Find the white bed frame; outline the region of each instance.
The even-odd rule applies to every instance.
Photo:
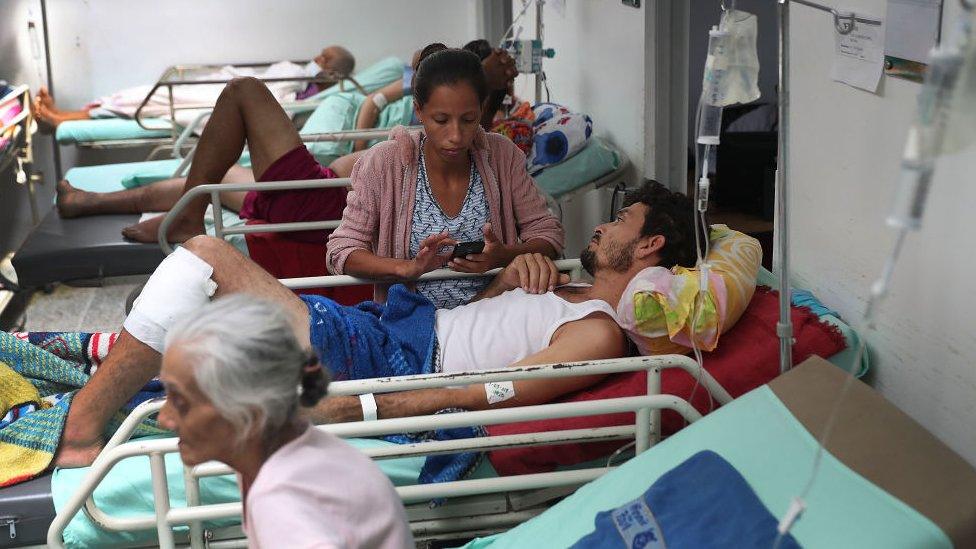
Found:
[[[169,118],[165,126],[154,126],[143,117],[143,110],[155,94],[165,88],[171,99],[174,88],[200,85],[228,83],[228,79],[190,80],[186,79],[186,75],[193,72],[218,70],[226,64],[169,65],[162,73],[137,109],[133,118],[140,127],[147,130],[167,130],[171,134],[167,137],[150,137],[130,139],[94,141],[79,141],[74,144],[79,147],[99,150],[141,147],[156,145],[146,160],[151,160],[163,151],[171,150],[174,158],[181,158],[182,149],[193,136],[196,126],[209,115],[213,105],[205,104],[178,107],[170,99],[169,110]],[[292,115],[312,109],[321,101],[309,99],[282,103],[282,107]],[[176,122],[176,111],[196,109],[209,109],[197,116],[191,126],[182,130]],[[271,78],[258,78],[263,82],[314,82],[316,77],[301,77]],[[257,63],[235,63],[236,67],[258,68],[271,66],[271,61]],[[341,91],[345,91],[346,78],[338,83]],[[307,64],[308,60],[292,62],[301,65]]]
[[[675,396],[659,394],[661,370],[678,367],[693,376],[701,376],[702,384],[721,404],[732,400],[728,393],[690,358],[678,354],[491,370],[468,374],[436,374],[332,383],[329,395],[354,395],[523,379],[541,379],[647,370],[648,376],[647,395],[583,402],[539,405],[468,412],[317,426],[340,437],[364,437],[447,428],[636,411],[636,421],[633,425],[416,443],[364,451],[375,460],[542,445],[635,439],[637,453],[647,450],[659,439],[660,413],[664,408],[676,411],[690,423],[702,417],[689,403]],[[110,531],[156,530],[161,548],[176,547],[172,526],[190,525],[189,546],[203,548],[205,539],[214,538],[203,530],[202,521],[241,516],[241,503],[200,505],[199,478],[233,473],[226,465],[212,462],[184,469],[187,508],[171,508],[163,456],[177,451],[177,438],[126,442],[139,422],[160,410],[165,399],[158,399],[141,404],[131,413],[97,459],[79,489],[57,515],[49,530],[48,545],[61,548],[63,530],[81,508],[95,524]],[[608,466],[577,470],[397,487],[398,492],[405,504],[425,502],[435,498],[457,498],[513,492],[535,491],[534,498],[548,499],[551,495],[537,491],[582,485],[609,471]],[[131,456],[149,456],[155,514],[133,517],[111,517],[99,509],[92,498],[95,489],[116,463]],[[411,523],[416,534],[468,534],[512,526],[538,513],[541,509],[506,509],[497,513],[463,518],[452,528],[448,520],[420,520]],[[566,491],[555,491],[555,496],[565,495]]]
[[[317,427],[341,437],[364,437],[447,428],[636,411],[634,425],[414,443],[388,448],[364,450],[374,460],[531,446],[634,439],[636,453],[647,450],[660,439],[660,414],[663,409],[675,410],[691,423],[702,417],[687,401],[672,395],[660,395],[661,373],[666,368],[680,368],[698,379],[720,405],[731,401],[731,396],[691,358],[679,354],[505,368],[466,374],[436,374],[337,382],[330,385],[329,395],[356,395],[493,382],[647,371],[646,395],[582,402],[538,405],[480,411],[324,425]],[[48,545],[62,548],[62,533],[79,509],[84,511],[92,522],[109,531],[156,530],[160,547],[175,547],[174,525],[189,525],[188,541],[191,547],[246,547],[239,527],[205,533],[201,521],[241,516],[241,503],[200,505],[199,478],[232,473],[227,466],[213,462],[184,469],[187,507],[171,507],[163,456],[177,451],[177,438],[126,442],[140,422],[162,408],[163,398],[141,404],[129,415],[96,460],[82,484],[56,516],[48,532]],[[576,470],[400,487],[396,489],[408,508],[411,526],[418,540],[483,535],[507,529],[542,512],[549,502],[606,473],[609,466]],[[91,496],[114,465],[126,457],[149,456],[155,514],[133,517],[111,517],[98,508]],[[351,276],[327,276],[281,280],[288,288],[335,287],[368,282]],[[441,279],[472,275],[442,269],[425,275],[423,279]],[[579,260],[559,260],[560,270],[578,270]],[[449,498],[447,504],[434,508],[421,503],[437,498]]]

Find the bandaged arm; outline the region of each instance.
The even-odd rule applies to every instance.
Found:
[[[401,99],[403,96],[403,80],[400,79],[368,95],[360,107],[355,126],[356,130],[362,130],[375,128],[380,113],[385,105]],[[364,150],[367,146],[368,140],[359,140],[354,143],[353,151]],[[382,100],[377,98],[382,96]]]
[[[469,410],[522,406],[546,403],[562,396],[590,386],[603,379],[604,375],[585,376],[514,381],[514,395],[490,405],[484,384],[480,383],[458,388],[425,389],[375,395],[379,418],[406,417],[432,414],[446,408],[461,408]],[[524,366],[565,362],[618,358],[624,356],[627,348],[625,337],[614,321],[604,314],[597,313],[581,320],[566,324],[556,332],[549,347],[518,362],[511,366]],[[358,397],[333,397],[323,401],[313,418],[317,422],[342,422],[362,420],[362,409]]]

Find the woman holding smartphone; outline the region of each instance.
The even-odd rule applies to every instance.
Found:
[[[463,272],[482,272],[507,265],[518,254],[539,253],[555,259],[562,251],[564,234],[562,226],[546,207],[545,200],[526,171],[524,154],[505,136],[485,133],[480,124],[488,89],[479,57],[470,52],[433,44],[422,51],[413,82],[416,114],[424,128],[417,133],[395,128],[389,141],[374,146],[357,162],[352,172],[352,186],[340,226],[330,235],[327,256],[329,268],[334,274],[346,274],[394,282],[415,280],[419,275],[444,266]],[[416,289],[439,308],[451,308],[469,302],[489,283],[488,279],[469,279],[418,283]],[[452,258],[452,250],[458,243],[484,241],[482,251]],[[385,288],[377,288],[377,300],[385,300]]]

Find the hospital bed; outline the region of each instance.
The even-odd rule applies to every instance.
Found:
[[[863,383],[856,381],[840,406],[839,417],[826,449],[819,475],[807,499],[806,509],[790,533],[805,547],[912,548],[974,547],[976,538],[976,470],[917,423]],[[777,379],[737,399],[573,494],[541,515],[501,535],[472,541],[467,548],[568,547],[593,529],[595,513],[615,508],[641,495],[660,476],[701,450],[711,450],[724,457],[745,479],[768,510],[776,517],[782,516],[807,479],[817,448],[817,439],[844,383],[845,373],[820,358],[812,358]]]
[[[134,118],[106,118],[63,122],[57,127],[56,140],[61,145],[72,145],[93,149],[109,149],[154,146],[147,160],[151,160],[169,149],[175,158],[181,157],[183,152],[182,145],[192,142],[201,122],[209,115],[209,106],[184,107],[178,108],[171,105],[169,117],[153,118],[142,116],[142,111],[153,95],[166,88],[171,94],[175,87],[222,83],[227,81],[199,80],[187,80],[187,76],[194,72],[219,69],[221,65],[180,65],[167,67],[147,95]],[[372,92],[402,77],[403,63],[398,58],[388,57],[356,73],[353,78],[365,92]],[[282,105],[290,114],[297,115],[311,111],[325,98],[355,87],[344,81],[303,100],[287,102]],[[177,123],[177,112],[187,109],[199,112],[185,128]],[[251,63],[237,66],[256,68],[265,67],[270,63]],[[290,81],[314,81],[315,78],[287,78]],[[281,79],[263,79],[268,82],[276,81]]]
[[[13,257],[13,263],[21,286],[27,288],[41,287],[54,283],[151,273],[165,256],[158,245],[129,242],[120,235],[122,229],[139,221],[139,214],[93,216],[64,220],[52,209],[31,233]],[[192,158],[192,153],[185,158],[100,166],[76,167],[64,176],[74,187],[91,192],[109,192],[166,178],[185,175]],[[208,234],[230,237],[230,241],[243,252],[248,253],[243,234],[268,231],[268,225],[245,226],[236,212],[221,207],[210,210],[206,219]],[[302,139],[312,147],[316,144],[365,138],[380,139],[388,137],[388,130],[367,130],[360,132],[343,132],[303,135]],[[220,186],[221,191],[264,189],[287,187],[282,182]],[[316,184],[304,183],[306,187],[322,188],[349,185],[349,179],[317,180]],[[339,222],[335,220],[314,228],[334,228]],[[220,211],[219,219],[212,213]]]
[[[450,443],[424,443],[402,446],[377,441],[351,440],[379,460],[381,467],[401,489],[417,536],[424,539],[470,537],[500,531],[540,513],[552,501],[607,470],[607,459],[550,474],[498,478],[490,464],[480,466],[469,481],[435,486],[415,486],[422,462],[416,457],[428,452],[480,448],[491,450],[530,444],[563,444],[571,440],[591,442],[636,439],[639,448],[645,447],[644,437],[634,425],[579,429],[570,432],[535,432]],[[48,525],[56,507],[66,517],[58,528],[65,528],[66,539],[75,545],[97,545],[113,543],[153,545],[159,510],[146,496],[154,489],[143,458],[121,460],[98,484],[85,484],[106,514],[146,514],[136,523],[107,518],[94,507],[87,512],[93,519],[67,512],[70,497],[91,478],[86,470],[60,470],[52,477],[42,478],[0,493],[0,516],[21,508],[17,523],[21,544],[37,541],[37,527]],[[227,471],[207,465],[184,474],[175,455],[169,454],[165,461],[175,509],[196,498],[198,480],[201,502],[216,505],[206,510],[205,538],[212,542],[242,536],[233,520],[216,519],[207,512],[239,512],[237,487],[232,478],[216,476]],[[471,382],[492,380],[555,375],[579,375],[592,371],[623,372],[649,368],[646,396],[659,393],[661,370],[675,367],[695,372],[696,364],[684,356],[630,358],[573,365],[553,365],[545,368],[503,369],[493,373],[472,374]],[[434,376],[334,383],[333,394],[392,391],[464,383],[456,377]],[[430,418],[348,424],[336,432],[344,436],[373,436],[382,432],[398,432],[444,426],[444,415]],[[132,415],[104,454],[122,458],[134,450],[155,450],[160,447],[139,445],[175,444],[144,439],[117,446],[140,419],[158,408],[159,403],[145,405]],[[604,413],[623,401],[617,397],[542,408],[556,415],[579,416]],[[297,278],[282,282],[294,289],[364,282],[351,276]],[[467,416],[478,424],[503,423],[540,416],[529,410],[497,411],[510,416]],[[702,386],[720,403],[729,402],[729,394],[709,375],[702,376]],[[647,446],[656,440],[662,424],[656,410],[637,424],[655,426],[648,430]],[[424,502],[433,497],[449,497],[447,504],[432,508]],[[578,270],[578,261],[559,261],[560,269]],[[425,275],[429,278],[467,276],[448,271]],[[96,528],[95,523],[124,529],[124,533]],[[107,464],[92,475],[102,476],[109,468]],[[180,531],[176,539],[185,540],[186,529]],[[672,403],[681,401],[679,397],[664,396]],[[466,416],[451,415],[458,422]],[[696,416],[686,410],[685,418]],[[27,531],[32,520],[35,528]]]

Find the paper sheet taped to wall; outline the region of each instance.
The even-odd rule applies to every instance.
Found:
[[[848,33],[842,33],[840,29],[834,27],[835,47],[835,57],[831,77],[835,80],[870,92],[875,93],[883,70],[884,56],[883,46],[885,29],[884,24],[879,18],[858,13],[857,18],[879,21],[878,24],[856,21]],[[851,12],[841,12],[842,16],[852,17]]]

